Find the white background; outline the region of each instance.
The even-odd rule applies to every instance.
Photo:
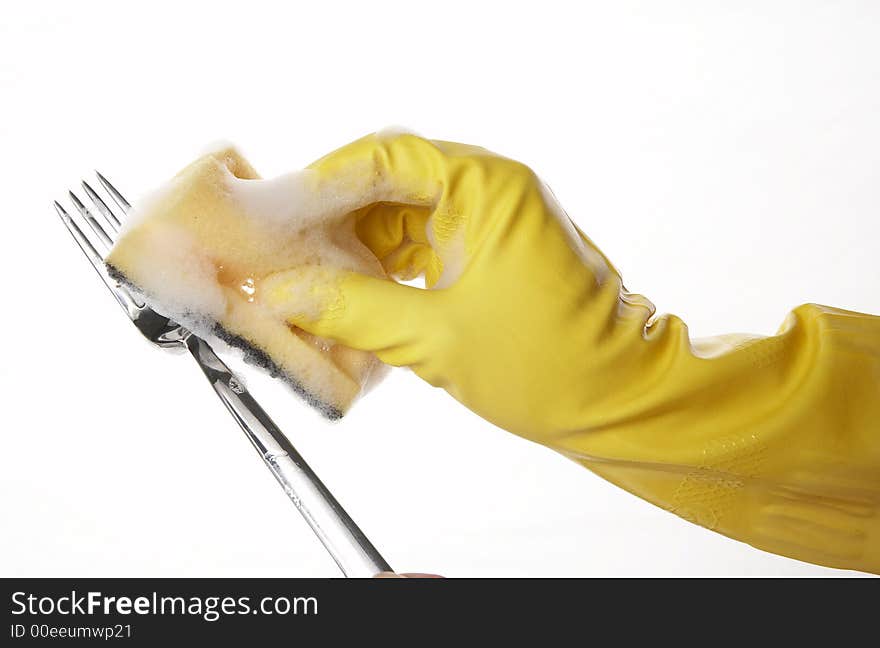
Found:
[[[96,167],[134,197],[162,181],[216,139],[234,140],[266,177],[299,167],[353,138],[390,125],[402,125],[431,137],[479,144],[529,163],[546,179],[567,210],[623,271],[627,286],[687,320],[695,336],[737,331],[772,333],[792,306],[809,301],[880,313],[880,180],[880,8],[872,2],[688,2],[500,3],[460,2],[235,3],[5,2],[0,10],[0,173],[3,201],[0,397],[2,401],[0,471],[0,576],[334,575],[336,569],[187,357],[167,355],[145,343],[125,319],[56,219],[49,204]],[[272,381],[248,370],[247,382],[395,568],[450,575],[847,575],[764,553],[702,529],[640,501],[550,452],[492,427],[406,371],[397,371],[338,425],[326,424]]]

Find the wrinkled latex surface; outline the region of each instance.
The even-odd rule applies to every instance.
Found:
[[[395,187],[398,199],[360,207],[355,213],[358,234],[391,274],[405,279],[424,272],[430,291],[350,272],[304,271],[278,277],[268,300],[283,304],[286,294],[308,284],[316,307],[311,313],[288,314],[291,321],[312,332],[376,354],[386,363],[409,366],[426,381],[445,390],[482,417],[512,432],[555,449],[629,491],[694,523],[778,554],[830,566],[880,572],[880,317],[815,305],[800,306],[788,315],[777,334],[765,337],[732,335],[697,342],[690,340],[686,325],[674,315],[657,316],[646,298],[625,292],[620,276],[594,244],[576,229],[528,167],[478,148],[405,135],[371,135],[330,154],[312,166],[326,182],[343,178]]]

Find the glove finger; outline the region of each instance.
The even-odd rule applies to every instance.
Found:
[[[439,147],[430,141],[411,134],[399,134],[377,133],[359,139],[317,160],[308,167],[318,172],[319,176],[335,183],[359,185],[366,181],[378,200],[392,201],[425,206],[433,206],[440,196],[446,169],[446,157]]]
[[[400,279],[408,280],[425,273],[430,275],[430,269],[440,264],[428,238],[427,225],[431,212],[429,208],[410,205],[383,202],[368,206],[356,213],[356,233],[359,239],[381,262],[386,273]]]
[[[256,300],[273,310],[291,324],[313,334],[333,339],[353,348],[374,352],[384,362],[397,366],[414,364],[418,359],[415,353],[416,344],[424,335],[431,318],[432,293],[421,289],[353,272],[336,270],[321,266],[305,266],[269,276],[262,281]]]

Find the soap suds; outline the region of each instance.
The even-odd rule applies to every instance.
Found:
[[[226,299],[216,282],[216,269],[213,263],[202,254],[198,241],[188,232],[172,225],[143,230],[142,244],[150,250],[150,255],[134,256],[126,272],[134,276],[150,276],[152,285],[162,285],[161,291],[149,290],[150,297],[161,301],[163,314],[177,318],[191,318],[195,312],[203,317],[214,319],[221,317],[226,307]]]

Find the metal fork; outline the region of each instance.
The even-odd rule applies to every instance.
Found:
[[[102,225],[90,209],[70,190],[69,197],[81,219],[88,225],[94,236],[87,237],[76,221],[57,200],[54,205],[62,221],[92,265],[138,330],[152,343],[166,349],[187,349],[199,366],[220,399],[256,449],[265,463],[344,574],[349,577],[368,577],[391,568],[282,432],[237,378],[205,341],[170,319],[157,312],[109,274],[104,258],[119,232],[122,220],[99,194],[85,180],[81,184],[86,195],[107,226]],[[104,176],[96,172],[99,182],[123,214],[129,212],[130,204]]]

